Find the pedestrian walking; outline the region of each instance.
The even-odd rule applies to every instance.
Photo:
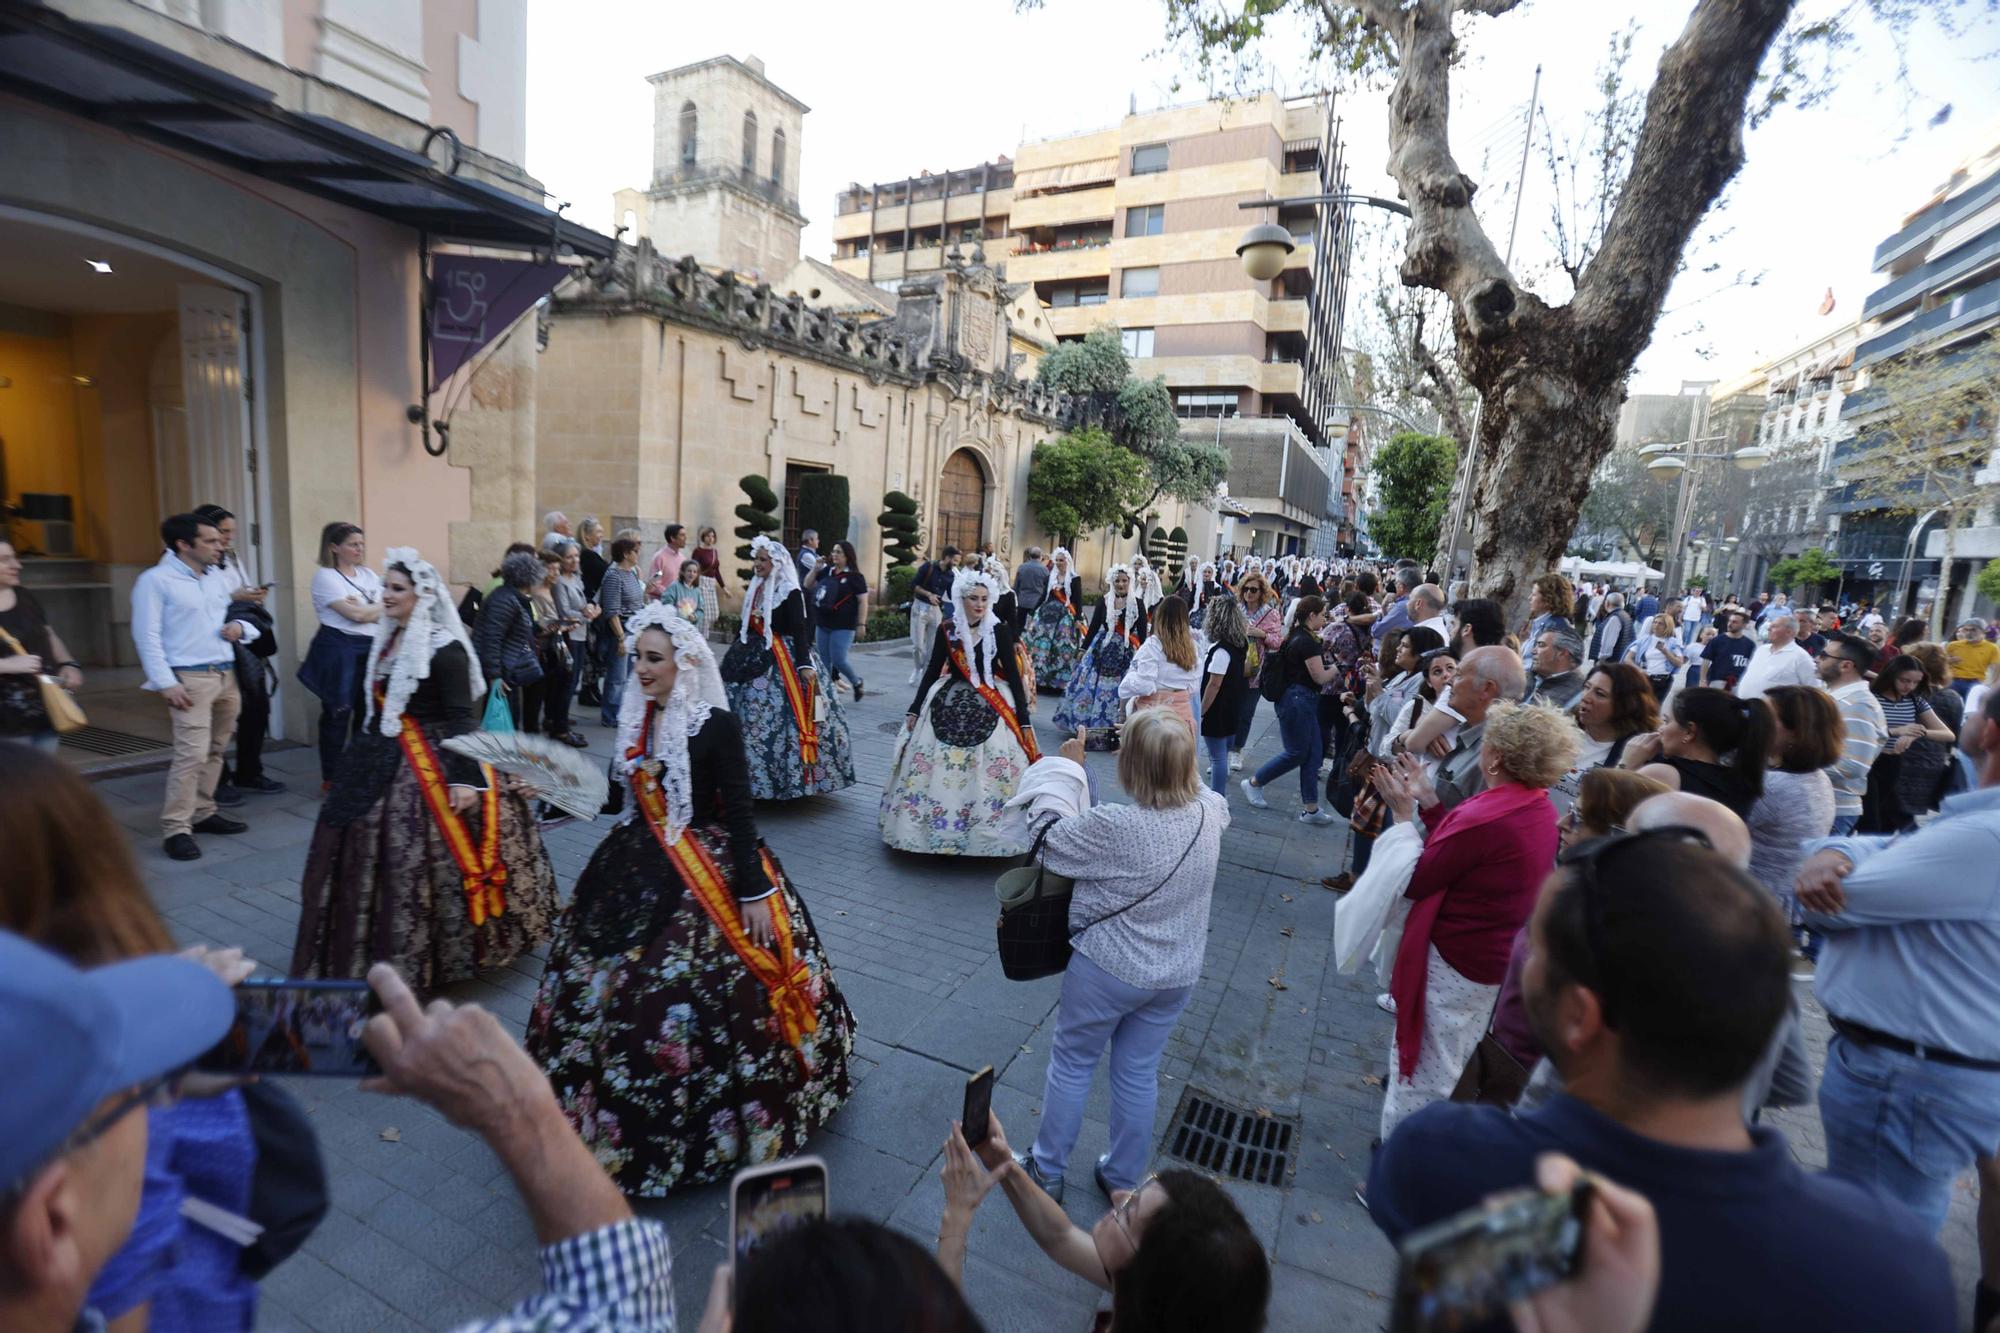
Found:
[[[815,601],[817,650],[834,681],[845,678],[851,686],[857,703],[865,697],[865,681],[850,663],[849,654],[854,641],[865,639],[870,599],[870,586],[859,568],[858,556],[852,543],[842,540],[833,543],[825,556],[807,575],[807,593]]]
[[[909,614],[913,664],[908,683],[914,686],[931,661],[934,637],[950,600],[959,551],[955,546],[947,545],[940,549],[936,557],[919,565],[911,585],[911,602]]]
[[[53,677],[62,688],[73,692],[82,687],[85,675],[49,622],[37,598],[21,585],[22,563],[12,544],[0,539],[0,742],[28,743],[53,754],[60,741],[43,699],[41,677]]]
[[[740,724],[749,762],[750,793],[756,798],[787,800],[841,790],[855,784],[851,739],[845,713],[813,649],[813,633],[793,559],[781,544],[761,535],[752,541],[753,575],[737,640],[723,657],[721,668],[731,706]]]

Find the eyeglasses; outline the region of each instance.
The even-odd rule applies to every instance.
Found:
[[[1157,1173],[1151,1173],[1141,1180],[1111,1211],[1111,1216],[1129,1244],[1137,1249],[1138,1241],[1130,1229],[1129,1220],[1138,1200],[1148,1186],[1157,1183],[1159,1179]]]
[[[1713,843],[1705,833],[1688,825],[1629,831],[1614,826],[1612,834],[1571,847],[1558,856],[1558,864],[1575,868],[1584,909],[1586,945],[1593,974],[1590,987],[1597,997],[1605,1026],[1616,1028],[1618,974],[1604,964],[1607,954],[1605,940],[1606,892],[1602,885],[1599,867],[1605,856],[1643,842],[1687,843],[1712,851]]]
[[[86,1120],[54,1149],[19,1178],[0,1190],[0,1202],[12,1200],[48,1164],[76,1153],[102,1137],[133,1111],[141,1109],[167,1109],[179,1101],[183,1084],[193,1066],[186,1066],[128,1089],[101,1112]]]

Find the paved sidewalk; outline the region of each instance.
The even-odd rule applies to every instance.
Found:
[[[992,951],[994,861],[955,861],[889,852],[876,836],[876,805],[908,697],[908,653],[858,648],[855,661],[871,683],[866,701],[847,705],[860,785],[830,797],[759,808],[759,827],[807,899],[859,1024],[856,1094],[810,1147],[829,1162],[834,1208],[884,1221],[931,1245],[941,1213],[940,1148],[969,1072],[991,1062],[1000,1073],[993,1103],[1017,1148],[1033,1139],[1060,980],[1007,982]],[[1390,1021],[1374,1004],[1373,976],[1340,977],[1328,964],[1335,899],[1317,880],[1343,864],[1346,829],[1300,826],[1292,782],[1273,784],[1271,811],[1252,810],[1234,794],[1202,977],[1162,1068],[1159,1126],[1163,1132],[1188,1084],[1301,1122],[1300,1148],[1284,1186],[1230,1186],[1276,1261],[1272,1331],[1386,1327],[1393,1255],[1351,1193],[1364,1173],[1379,1111]],[[439,1330],[505,1307],[538,1285],[533,1230],[498,1163],[483,1145],[419,1105],[370,1095],[333,1080],[287,1079],[317,1123],[333,1178],[334,1211],[302,1251],[267,1280],[260,1330]],[[204,838],[205,859],[182,865],[162,856],[156,827],[159,775],[123,776],[97,786],[130,831],[156,900],[185,941],[241,945],[273,970],[290,960],[301,868],[318,803],[315,754],[301,747],[272,755],[270,765],[294,790],[234,810],[253,826],[239,838]],[[966,1291],[991,1331],[1085,1328],[1099,1294],[1045,1260],[996,1192],[980,1211],[968,1245]],[[673,1240],[680,1321],[692,1330],[723,1247],[728,1188],[714,1184],[639,1207],[666,1224]],[[1067,1212],[1085,1226],[1104,1210],[1089,1165],[1108,1143],[1107,1092],[1101,1068],[1070,1173]],[[448,992],[524,1024],[541,966],[533,957]],[[564,825],[546,838],[565,896],[607,825]],[[1963,1187],[1945,1236],[1964,1292],[1976,1271],[1969,1185]],[[1824,1160],[1817,1113],[1776,1115],[1804,1162]],[[1262,709],[1251,743],[1253,763],[1277,749],[1272,714]],[[1103,799],[1120,799],[1111,755],[1090,758]],[[1809,1039],[1817,1062],[1826,1036],[1824,1018],[1807,999]],[[1045,749],[1058,745],[1047,697],[1036,708]],[[595,755],[609,753],[610,735],[586,725]]]

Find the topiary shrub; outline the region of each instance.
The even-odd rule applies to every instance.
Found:
[[[850,525],[849,486],[847,477],[832,473],[811,473],[799,478],[799,530],[812,529],[819,534],[823,551],[834,541],[847,539]]]
[[[882,603],[885,607],[901,607],[910,602],[917,569],[915,565],[893,565],[885,576]]]
[[[1179,579],[1185,564],[1188,546],[1188,535],[1184,527],[1176,526],[1169,535],[1166,542],[1167,558],[1170,570],[1175,579]]]
[[[907,638],[909,634],[909,619],[906,611],[883,609],[871,612],[867,624],[867,641],[872,642],[892,641]]]
[[[749,499],[749,503],[736,505],[733,511],[741,522],[732,533],[743,541],[734,553],[745,563],[737,572],[746,585],[753,578],[751,541],[758,536],[776,533],[782,525],[779,515],[780,501],[768,480],[763,475],[751,474],[740,478],[739,485]]]
[[[876,520],[882,531],[884,553],[892,568],[915,566],[921,542],[920,506],[915,499],[899,491],[890,491],[883,497],[884,511]]]

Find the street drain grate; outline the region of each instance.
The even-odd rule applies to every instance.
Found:
[[[60,746],[103,757],[122,757],[169,749],[171,743],[107,728],[88,725],[61,737]]]
[[[1283,1186],[1299,1131],[1295,1117],[1279,1116],[1236,1104],[1193,1088],[1187,1088],[1168,1130],[1164,1148],[1168,1154],[1223,1176],[1256,1184]]]

